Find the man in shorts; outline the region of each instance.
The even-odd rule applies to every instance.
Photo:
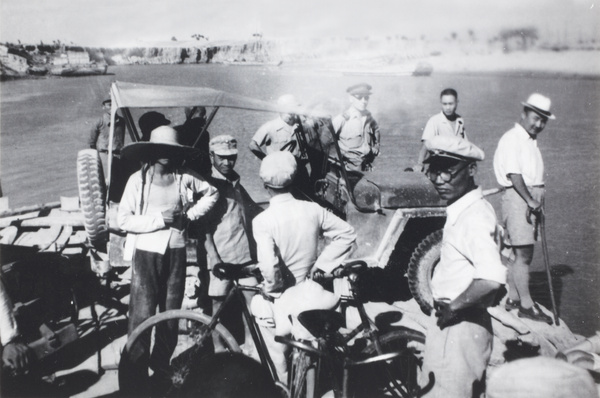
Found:
[[[552,319],[541,311],[538,305],[532,300],[529,289],[529,267],[532,261],[534,250],[534,243],[537,239],[536,216],[542,210],[544,195],[544,166],[541,154],[537,144],[538,135],[542,132],[548,120],[556,117],[550,112],[551,100],[537,92],[530,95],[526,102],[522,102],[523,108],[520,120],[513,128],[505,133],[500,140],[494,158],[494,170],[498,183],[506,188],[502,200],[502,213],[508,236],[507,244],[511,247],[515,259],[509,263],[508,284],[510,293],[506,303],[506,310],[518,309],[519,317],[552,324]]]
[[[219,194],[219,198],[214,208],[206,217],[206,236],[205,245],[208,269],[212,271],[215,265],[222,263],[251,265],[256,263],[255,246],[251,230],[253,217],[261,211],[240,183],[240,177],[234,170],[238,154],[237,140],[229,135],[220,135],[211,139],[209,143],[209,154],[212,164],[211,176],[207,180],[209,184],[217,188]],[[212,300],[212,308],[213,314],[219,309],[232,286],[232,281],[219,279],[210,272],[210,280],[208,294]],[[224,320],[228,329],[232,331],[241,330],[242,314],[236,311],[236,318]],[[244,325],[245,344],[251,344],[252,340],[248,326]],[[245,285],[257,285],[257,279],[252,277],[239,281]],[[248,305],[253,295],[253,292],[244,292]],[[214,341],[217,352],[222,346],[222,341]]]

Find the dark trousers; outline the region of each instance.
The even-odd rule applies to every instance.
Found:
[[[184,295],[185,283],[186,249],[180,248],[172,249],[168,248],[164,255],[140,250],[136,250],[133,261],[133,273],[130,298],[128,331],[129,335],[141,323],[155,314],[157,306],[160,313],[172,309],[180,309]],[[178,324],[177,320],[161,323],[155,332],[155,342],[151,357],[149,359],[150,333],[146,333],[141,339],[139,344],[131,348],[131,357],[144,373],[148,367],[148,360],[155,373],[165,373],[169,365],[169,361],[177,343]]]

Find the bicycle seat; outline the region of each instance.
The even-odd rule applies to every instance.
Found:
[[[298,321],[314,336],[318,338],[323,338],[331,335],[341,328],[345,322],[343,316],[338,312],[331,310],[311,310],[302,312],[298,316]]]
[[[248,264],[238,264],[224,263],[220,263],[215,265],[212,271],[215,276],[220,279],[231,280],[237,280],[242,278],[246,278],[252,276],[252,270],[248,268]]]
[[[350,262],[343,264],[343,270],[341,274],[343,276],[347,276],[353,273],[360,273],[367,269],[368,267],[367,263],[365,261],[361,260],[355,260]]]

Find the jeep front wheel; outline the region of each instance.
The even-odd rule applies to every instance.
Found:
[[[433,299],[430,285],[434,267],[438,264],[440,257],[442,242],[443,230],[438,230],[429,235],[421,241],[413,253],[409,262],[407,274],[408,278],[409,288],[413,296],[424,312],[429,314],[433,306]]]

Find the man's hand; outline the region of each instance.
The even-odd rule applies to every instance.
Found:
[[[29,365],[30,351],[29,347],[23,343],[15,342],[11,342],[3,347],[2,358],[3,367],[9,368],[19,373],[26,371]]]
[[[542,209],[541,206],[542,206],[540,202],[536,201],[535,199],[531,199],[531,200],[527,202],[528,207],[526,215],[527,220],[529,224],[533,224],[535,221],[532,217],[533,215],[536,219],[538,217]]]
[[[434,304],[435,311],[436,309],[435,316],[438,318],[437,323],[438,327],[443,330],[445,327],[450,326],[456,323],[458,319],[458,314],[450,308],[450,302],[440,301],[436,301]]]
[[[185,214],[180,211],[182,210],[176,209],[170,209],[162,212],[163,221],[167,227],[172,227],[181,230],[185,228],[185,222],[187,218]]]

